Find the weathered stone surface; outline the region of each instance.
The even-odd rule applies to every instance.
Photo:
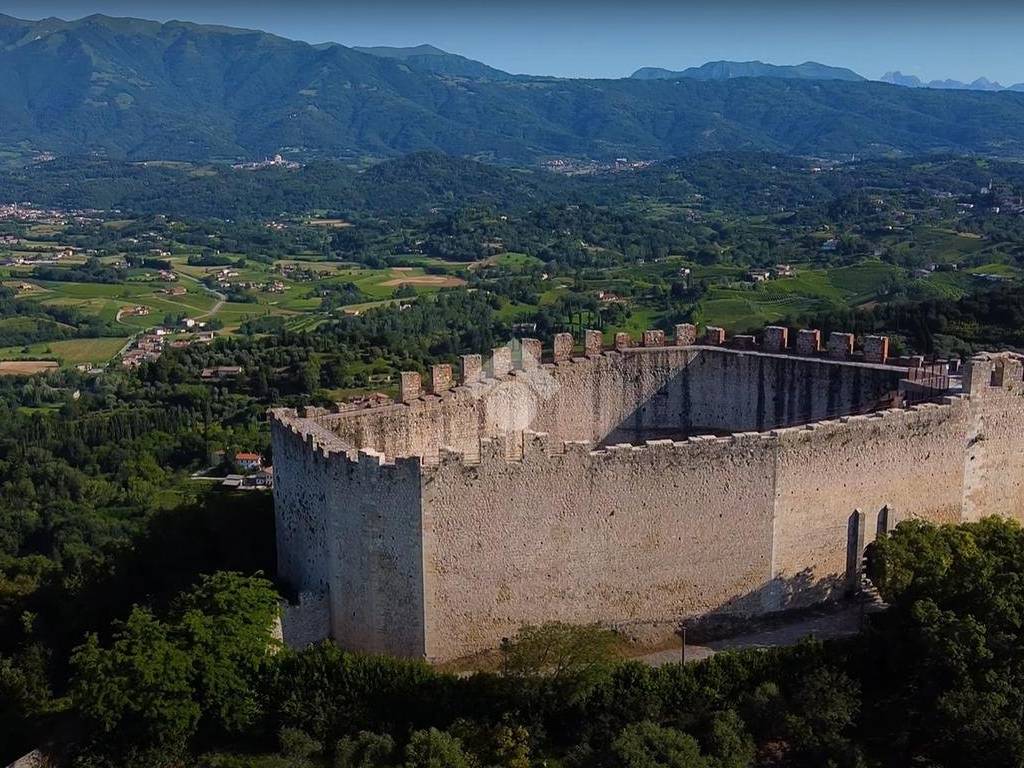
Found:
[[[726,343],[726,332],[724,328],[713,326],[707,326],[705,332],[704,343],[713,346],[720,346]]]
[[[674,344],[677,346],[689,346],[695,344],[697,337],[697,329],[695,325],[688,323],[675,325],[674,334]]]
[[[769,326],[764,329],[763,333],[762,348],[767,352],[783,352],[787,350],[789,329],[785,327],[777,326]]]
[[[798,332],[796,343],[796,352],[800,355],[813,355],[818,353],[821,348],[821,334],[820,330],[814,329],[803,329]]]
[[[472,354],[468,355],[463,355],[460,357],[462,365],[461,384],[471,384],[481,380],[483,373],[483,369],[482,356],[478,354]]]
[[[828,342],[828,353],[830,358],[837,360],[848,360],[854,351],[855,337],[852,333],[833,332],[829,335]]]
[[[437,364],[432,366],[431,371],[431,392],[435,394],[439,394],[448,390],[453,386],[453,373],[451,364]]]
[[[584,336],[584,351],[586,356],[593,356],[601,354],[603,350],[603,333],[598,330],[586,330]]]
[[[493,348],[488,365],[488,373],[491,378],[500,378],[508,375],[513,370],[512,349],[506,346]]]
[[[643,331],[642,343],[644,347],[657,347],[664,346],[665,340],[665,331],[654,329]]]
[[[400,377],[400,400],[403,402],[409,402],[419,397],[422,393],[422,378],[420,373],[416,372],[401,372]]]
[[[539,339],[525,338],[521,340],[521,355],[520,368],[523,370],[531,370],[535,369],[541,364],[543,351],[542,343]]]
[[[866,362],[882,364],[886,363],[888,359],[889,349],[889,340],[888,336],[872,335],[864,338],[864,358]]]
[[[616,350],[623,350],[629,348],[631,345],[631,340],[629,334],[624,332],[619,332],[615,334],[614,342]]]
[[[569,333],[559,333],[554,335],[553,344],[553,357],[555,362],[563,362],[569,360],[572,356],[573,350],[575,343],[573,336]]]

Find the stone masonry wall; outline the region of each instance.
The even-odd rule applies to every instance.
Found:
[[[587,443],[567,444],[564,453],[549,454],[550,440],[528,436],[522,461],[506,461],[499,450],[484,450],[479,465],[466,465],[454,454],[427,470],[424,494],[424,551],[428,658],[449,659],[491,647],[526,623],[559,620],[572,623],[609,622],[645,639],[670,636],[682,617],[716,611],[752,612],[749,596],[770,579],[773,454],[763,437],[697,439],[680,445],[665,441],[642,447],[623,446],[595,453]]]
[[[966,443],[964,494],[964,520],[976,520],[990,514],[1009,516],[1024,522],[1024,368],[1021,355],[981,355],[969,361],[964,372],[965,387],[970,394],[971,414]]]
[[[824,359],[748,353],[713,347],[651,347],[577,358],[472,384],[395,406],[321,416],[321,423],[351,445],[371,448],[392,456],[423,456],[435,460],[441,448],[449,447],[475,457],[480,438],[512,435],[525,429],[547,432],[557,439],[615,443],[668,435],[676,437],[692,432],[761,430],[864,411],[897,389],[904,370],[888,366],[837,362]]]
[[[275,522],[278,568],[279,574],[297,590],[313,592],[326,592],[329,587],[328,530],[324,511],[328,489],[319,464],[315,459],[312,443],[291,427],[290,417],[294,417],[294,413],[276,412],[271,414],[275,509]],[[301,427],[306,430],[314,430],[314,423],[306,421]],[[330,433],[324,432],[322,436],[330,438]]]
[[[707,615],[747,615],[808,605],[843,590],[862,550],[880,529],[912,515],[939,522],[1002,514],[1024,519],[1024,460],[1018,438],[1024,431],[1024,367],[1015,355],[992,355],[972,359],[964,374],[965,395],[921,405],[773,429],[867,408],[899,385],[900,368],[698,347],[655,346],[568,360],[397,405],[350,413],[276,411],[272,419],[280,575],[299,591],[325,595],[331,636],[348,648],[442,660],[490,648],[525,623],[552,620],[614,624],[643,639],[668,637],[683,618]],[[662,431],[759,429],[764,431],[641,442]]]
[[[716,350],[698,354],[678,382],[689,387],[690,418],[693,426],[720,431],[764,431],[878,409],[888,395],[897,391],[906,370],[889,366],[788,356],[783,354],[746,354],[734,351]]]
[[[275,509],[279,556],[279,573],[296,591],[325,594],[331,636],[347,648],[420,657],[424,651],[421,495],[421,465],[419,459],[401,459],[387,464],[379,453],[352,450],[334,435],[311,423],[294,424],[286,412],[274,412],[272,424],[275,476]],[[314,430],[305,440],[298,429]],[[302,621],[313,622],[308,613]]]
[[[968,401],[964,398],[953,398],[948,405],[922,404],[907,410],[897,409],[779,431],[773,554],[774,608],[781,609],[804,606],[833,596],[847,587],[848,532],[855,509],[865,514],[865,544],[875,539],[881,509],[888,506],[890,527],[896,520],[917,517],[936,522],[956,522],[959,518],[963,483],[964,437],[968,421]]]

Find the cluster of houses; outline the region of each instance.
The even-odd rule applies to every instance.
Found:
[[[121,362],[123,367],[127,369],[137,368],[144,362],[152,362],[158,360],[163,350],[166,338],[162,328],[155,331],[144,334],[136,339],[130,346],[128,350],[123,353]]]
[[[753,269],[748,271],[747,276],[747,282],[756,283],[768,282],[773,279],[781,279],[794,277],[796,273],[794,268],[788,264],[777,264],[769,269]]]
[[[242,490],[263,490],[273,488],[273,472],[272,467],[264,466],[264,459],[261,454],[252,452],[236,452],[234,456],[234,464],[241,472],[227,475],[222,482],[222,486]]]
[[[989,198],[986,202],[995,214],[1009,214],[1024,215],[1024,196],[1009,194],[1007,190],[998,189],[992,181],[986,186],[982,187],[978,193],[983,197]]]
[[[82,224],[99,220],[95,214],[99,212],[82,209],[73,209],[66,211],[36,207],[28,203],[5,203],[0,205],[0,221],[13,221],[64,225],[71,222]]]
[[[158,360],[165,348],[178,349],[186,348],[195,343],[211,343],[215,337],[215,332],[201,330],[189,336],[173,337],[172,331],[161,327],[144,333],[133,341],[122,355],[121,361],[123,368],[132,369],[139,367],[143,362],[152,362]],[[190,318],[186,318],[183,322],[183,326],[188,329],[195,329],[200,325]]]
[[[283,263],[275,266],[275,269],[281,273],[284,278],[297,282],[310,282],[319,280],[331,276],[330,270],[317,270],[291,263]]]
[[[280,279],[266,282],[248,281],[235,281],[231,279],[239,276],[239,272],[233,269],[225,267],[212,274],[211,277],[217,288],[225,290],[257,290],[272,293],[284,293],[288,287]]]
[[[271,160],[266,158],[262,161],[241,163],[232,164],[232,168],[238,170],[257,170],[271,168],[299,169],[303,164],[293,161],[285,160],[280,154],[276,154]]]
[[[0,260],[0,266],[44,265],[56,263],[66,258],[73,257],[75,252],[73,248],[68,247],[49,252],[42,252],[34,253],[8,257]],[[18,239],[14,238],[12,244],[18,244]],[[0,245],[4,244],[3,240],[0,240]]]

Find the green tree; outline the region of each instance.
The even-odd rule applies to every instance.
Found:
[[[394,739],[390,735],[361,731],[355,736],[349,736],[342,739],[337,742],[333,764],[334,768],[381,768],[393,764],[395,745]]]
[[[612,744],[612,751],[616,764],[622,768],[707,768],[709,762],[701,755],[697,741],[691,736],[669,728],[661,727],[649,721],[643,721],[625,727]]]
[[[137,744],[179,751],[195,731],[200,715],[200,707],[194,696],[192,659],[173,640],[171,631],[146,608],[135,607],[126,621],[115,623],[112,646],[102,648],[95,634],[88,635],[85,643],[76,650],[71,661],[74,672],[74,682],[71,694],[76,709],[112,747]]]
[[[502,642],[503,671],[510,676],[527,676],[548,675],[556,678],[569,677],[588,677],[596,671],[605,669],[621,657],[619,636],[613,632],[594,625],[584,626],[550,622],[538,626],[526,625],[512,638]]]
[[[254,721],[259,711],[256,691],[262,670],[276,644],[272,639],[272,630],[279,612],[278,595],[266,579],[228,572],[219,572],[211,576],[204,576],[196,587],[177,601],[174,610],[177,641],[191,656],[195,684],[204,717],[228,732],[239,732]]]
[[[405,751],[405,768],[470,768],[471,764],[470,760],[463,750],[460,740],[445,732],[431,728],[413,732]]]
[[[710,765],[714,768],[746,768],[753,765],[756,754],[756,746],[742,719],[735,711],[730,709],[716,714],[713,718],[707,740]]]
[[[312,757],[322,750],[322,744],[300,729],[284,727],[280,730],[278,736],[282,755],[294,765],[298,766],[309,765]]]

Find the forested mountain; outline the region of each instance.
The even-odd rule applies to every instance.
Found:
[[[705,151],[744,149],[831,156],[948,151],[1024,156],[1024,94],[905,89],[881,83],[746,77],[727,80],[570,80],[549,78],[477,79],[432,73],[393,56],[365,53],[339,45],[313,46],[258,32],[173,22],[167,24],[94,16],[71,22],[49,19],[33,23],[0,16],[0,148],[79,155],[91,152],[132,159],[249,159],[279,152],[294,156],[383,157],[427,149],[520,164],[550,157],[661,158]]]
[[[352,50],[388,59],[400,61],[412,70],[445,76],[474,79],[505,81],[516,79],[516,76],[474,60],[442,50],[433,46],[424,44],[419,46],[407,47],[376,46],[368,47],[353,46]]]
[[[671,79],[688,78],[704,80],[725,80],[741,77],[768,77],[788,79],[841,80],[858,82],[866,79],[849,69],[830,66],[810,61],[797,65],[775,65],[757,61],[740,62],[732,61],[716,61],[679,71],[650,67],[643,67],[630,76],[636,79]]]

